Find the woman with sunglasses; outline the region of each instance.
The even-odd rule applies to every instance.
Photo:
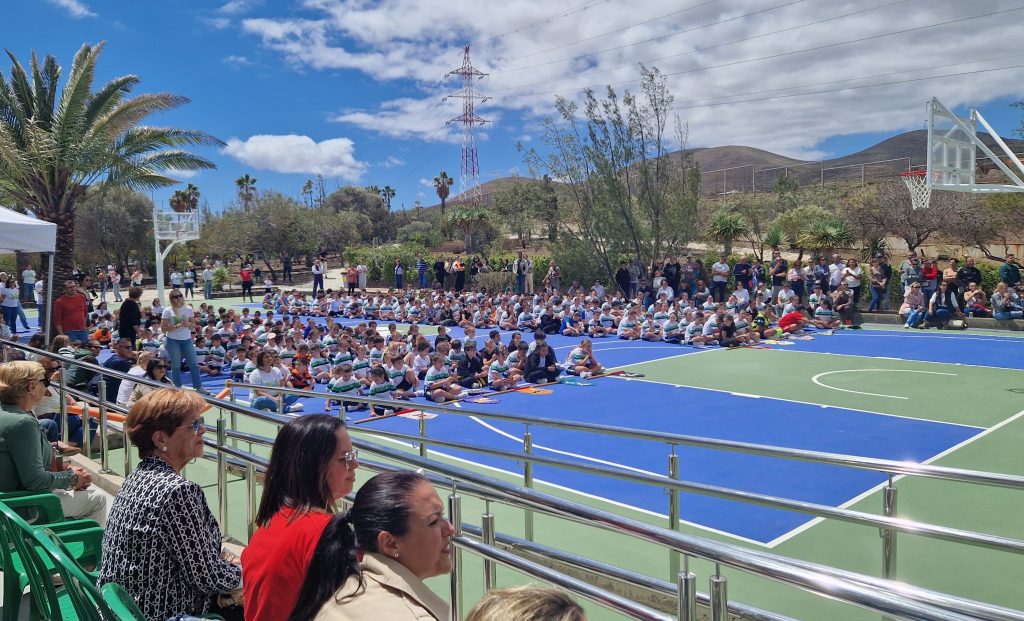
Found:
[[[42,400],[47,390],[44,367],[39,362],[13,361],[0,366],[0,492],[23,491],[51,491],[56,494],[66,517],[93,519],[103,523],[106,512],[106,496],[90,487],[91,477],[84,469],[75,467],[61,472],[50,472],[54,449],[32,411]]]
[[[124,587],[138,603],[147,620],[160,621],[182,614],[199,616],[214,608],[213,603],[221,594],[235,593],[241,588],[241,570],[236,564],[221,557],[221,531],[208,505],[201,486],[180,476],[186,464],[203,455],[205,426],[201,414],[206,404],[202,396],[190,391],[166,387],[147,394],[132,406],[126,417],[125,427],[142,460],[124,482],[114,501],[104,536],[99,585],[114,581]]]
[[[193,337],[193,330],[200,330],[191,307],[185,305],[183,293],[178,289],[172,289],[169,296],[170,302],[170,307],[163,309],[161,317],[161,328],[166,336],[165,347],[169,355],[171,366],[171,378],[174,385],[180,387],[182,383],[180,368],[182,360],[186,361],[191,377],[192,386],[197,392],[208,394],[201,384],[200,373]]]
[[[274,443],[266,476],[263,496],[255,519],[257,527],[242,555],[245,608],[248,621],[285,621],[293,608],[311,557],[320,537],[336,510],[336,502],[352,491],[358,466],[357,453],[354,449],[344,424],[339,418],[320,413],[294,419],[281,428]]]
[[[925,297],[922,291],[922,286],[920,282],[914,282],[908,286],[904,295],[904,300],[899,310],[899,316],[906,316],[906,320],[904,324],[904,328],[916,328],[923,322],[926,312],[925,301]]]
[[[166,360],[151,355],[151,359],[147,363],[143,378],[153,381],[173,386],[173,385],[167,377],[168,364]],[[135,383],[129,396],[127,402],[126,407],[130,408],[146,395],[158,389],[143,383]]]

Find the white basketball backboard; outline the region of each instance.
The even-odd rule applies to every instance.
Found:
[[[198,211],[184,212],[154,210],[154,231],[156,240],[169,241],[189,241],[198,240],[200,236],[200,228],[199,215]]]
[[[927,178],[930,189],[978,193],[1007,192],[1024,192],[1024,168],[1018,156],[1014,154],[978,111],[971,109],[967,118],[957,116],[935,98],[931,98],[927,105],[927,126],[928,132],[927,159]],[[976,176],[979,159],[990,160],[1006,177],[1009,183],[980,183]],[[998,148],[995,152],[976,135],[979,123],[992,138]]]

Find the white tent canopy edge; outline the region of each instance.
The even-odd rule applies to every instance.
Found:
[[[0,207],[0,253],[25,252],[48,254],[48,271],[45,304],[48,317],[52,304],[53,274],[53,258],[55,250],[57,225],[52,223],[43,221],[31,216]],[[46,343],[50,342],[50,329],[48,325],[52,322],[46,321]]]

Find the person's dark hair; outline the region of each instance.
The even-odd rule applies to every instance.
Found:
[[[267,356],[273,356],[274,352],[267,350],[265,350],[260,352],[257,356],[256,364],[258,368],[262,369],[265,363]]]
[[[158,356],[154,356],[147,365],[145,373],[145,378],[152,380],[156,380],[156,379],[153,373],[154,369],[159,365],[167,365],[170,364]],[[166,373],[162,381],[169,382]]]
[[[364,587],[356,551],[378,552],[378,535],[385,531],[399,538],[406,534],[410,519],[409,499],[415,487],[429,480],[415,472],[395,471],[379,474],[367,481],[357,492],[351,510],[335,515],[324,530],[314,551],[294,608],[287,621],[304,621],[314,618],[320,610],[353,575],[358,578],[357,594]]]
[[[344,427],[344,422],[337,417],[321,414],[314,414],[293,419],[281,428],[274,443],[266,475],[263,494],[256,518],[257,526],[264,527],[268,525],[273,515],[286,506],[294,509],[292,520],[314,509],[334,513],[334,501],[326,477],[328,469],[337,451],[337,430]]]

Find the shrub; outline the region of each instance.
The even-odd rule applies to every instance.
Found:
[[[212,271],[213,277],[213,286],[214,290],[223,291],[228,289],[230,285],[230,276],[228,271],[224,266],[216,269]]]
[[[514,286],[514,274],[507,272],[491,272],[487,273],[482,273],[477,275],[477,284],[478,288],[485,289],[489,292],[505,291],[507,289]]]
[[[449,254],[463,253],[465,249],[464,241],[460,240],[453,240],[444,242],[440,245],[439,252]]]

